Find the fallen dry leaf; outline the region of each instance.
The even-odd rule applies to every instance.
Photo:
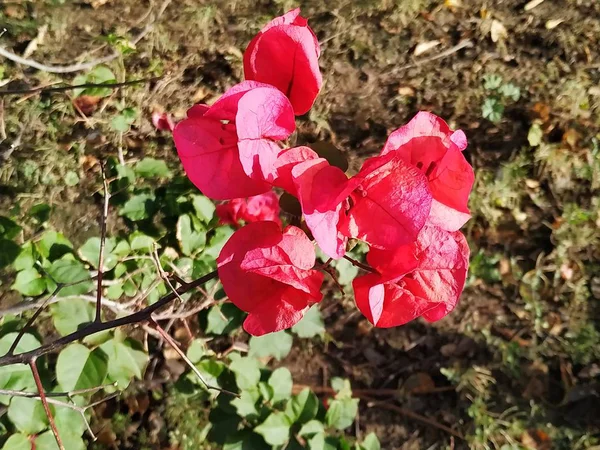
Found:
[[[540,4],[544,2],[544,0],[531,0],[531,1],[527,3],[524,7],[525,12],[526,11],[529,11],[540,5]]]
[[[73,99],[73,103],[76,108],[82,113],[87,116],[91,115],[97,108],[99,103],[102,98],[98,96],[82,95]]]
[[[419,43],[416,47],[414,51],[414,56],[418,56],[425,53],[439,45],[441,42],[438,40],[431,40],[433,41],[422,42],[424,43]]]
[[[462,3],[461,0],[445,0],[444,5],[446,7],[453,9],[462,7]]]
[[[409,376],[403,384],[401,389],[408,394],[413,393],[417,394],[420,393],[426,393],[432,391],[435,387],[435,383],[429,374],[424,372],[419,372]]]
[[[38,32],[36,37],[32,40],[30,42],[23,53],[23,58],[29,58],[37,49],[39,45],[43,43],[46,33],[48,29],[48,25],[46,24],[41,26]]]
[[[555,28],[559,25],[564,22],[564,19],[555,19],[547,21],[545,25],[546,29],[550,30]]]
[[[549,105],[539,102],[534,105],[532,109],[533,111],[544,123],[549,121],[550,117],[550,113],[551,111]]]
[[[492,22],[490,32],[492,41],[495,42],[506,39],[508,37],[508,33],[504,25],[498,20],[494,19]]]
[[[95,167],[99,167],[99,162],[97,158],[95,156],[91,155],[84,155],[80,158],[79,162],[83,170],[86,172],[90,170]]]
[[[402,86],[398,88],[398,93],[403,96],[408,97],[414,97],[415,93],[415,91],[412,87],[408,86]]]

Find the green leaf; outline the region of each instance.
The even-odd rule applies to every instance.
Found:
[[[322,422],[315,420],[311,420],[303,425],[300,430],[299,433],[300,436],[305,436],[309,437],[315,434],[322,433],[325,431]]]
[[[346,398],[342,399],[336,399],[329,402],[329,407],[326,414],[326,424],[339,430],[343,430],[351,426],[355,419],[358,411],[358,406],[359,400],[357,399]]]
[[[365,450],[381,450],[380,442],[375,434],[376,433],[370,432],[365,438],[361,444],[361,447]]]
[[[49,220],[52,209],[50,205],[43,203],[41,204],[37,204],[30,208],[29,213],[39,224],[43,224]]]
[[[312,338],[316,336],[324,337],[325,329],[323,320],[319,309],[317,305],[314,305],[308,310],[300,321],[292,327],[291,331],[301,338]]]
[[[308,422],[316,417],[319,407],[319,401],[315,394],[310,389],[305,388],[297,395],[293,396],[286,406],[285,415],[294,423],[303,424]]]
[[[82,263],[72,258],[71,254],[54,261],[50,267],[47,270],[49,274],[56,283],[75,283],[81,281],[86,280],[91,278],[89,272]]]
[[[194,365],[195,364],[201,361],[202,357],[206,356],[208,352],[206,344],[206,340],[201,338],[196,338],[189,345],[187,350],[186,355]]]
[[[0,367],[0,389],[19,390],[24,390],[34,388],[35,384],[30,368],[26,365],[20,364],[14,364]],[[26,333],[19,342],[15,350],[15,354],[21,353],[33,350],[39,347],[40,343],[33,335]],[[0,340],[0,355],[5,355],[8,351],[18,335],[17,332],[5,334]],[[0,401],[7,403],[6,397],[2,396]]]
[[[157,177],[170,178],[172,175],[171,171],[169,170],[165,161],[147,157],[140,161],[135,165],[134,170],[136,174],[142,177],[148,178]]]
[[[235,435],[238,431],[241,419],[237,414],[228,413],[219,408],[215,408],[210,411],[209,416],[209,420],[212,425],[207,438],[211,441],[222,445],[226,442],[230,441],[231,437]]]
[[[119,215],[124,216],[133,221],[138,221],[150,218],[155,210],[155,196],[152,194],[139,194],[131,197],[123,206],[119,211]]]
[[[237,385],[240,390],[246,390],[254,388],[257,386],[260,380],[260,366],[258,360],[251,357],[241,357],[238,355],[232,355],[232,362],[229,367],[230,369],[235,375]]]
[[[11,287],[11,289],[16,290],[25,296],[40,296],[46,289],[46,282],[34,267],[18,272],[14,282]]]
[[[349,261],[345,259],[342,259],[335,261],[335,267],[338,273],[338,282],[343,286],[347,286],[351,284],[354,279],[358,274],[359,268],[355,266]]]
[[[205,359],[195,365],[200,372],[202,376],[205,383],[209,386],[213,386],[215,387],[219,385],[218,378],[225,369],[225,365],[219,361],[212,359]],[[200,384],[204,389],[207,386],[199,380],[196,374],[190,372],[190,376],[192,380],[195,384]]]
[[[11,401],[8,410],[8,417],[18,430],[29,435],[36,434],[47,428],[48,422],[44,408],[41,401],[32,398],[18,397],[14,397]]]
[[[314,436],[308,443],[308,450],[337,450],[337,445],[334,438],[326,437],[324,433],[319,433]]]
[[[126,183],[128,184],[132,184],[136,181],[136,176],[134,171],[131,167],[127,165],[122,165],[120,164],[116,166],[117,174],[120,180],[122,180]]]
[[[4,216],[0,216],[0,237],[10,240],[14,238],[18,235],[22,228],[16,223],[10,219]]]
[[[59,354],[56,366],[56,374],[57,380],[63,390],[67,391],[90,388],[102,385],[107,375],[108,363],[108,358],[105,352],[99,348],[91,351],[83,345],[75,343],[63,349]]]
[[[65,300],[51,305],[50,310],[52,317],[54,326],[61,335],[64,336],[77,330],[79,325],[93,321],[95,317],[94,305],[82,299],[73,299],[71,300]]]
[[[206,197],[202,195],[192,195],[192,203],[197,217],[205,223],[209,223],[212,219],[214,215],[216,208],[214,204],[211,200]]]
[[[53,262],[51,266],[47,269],[52,281],[59,283],[77,283],[73,285],[65,287],[59,293],[60,296],[66,296],[81,295],[89,292],[95,287],[91,280],[90,273],[80,261],[76,260],[69,254],[60,259]]]
[[[291,350],[293,339],[291,335],[284,331],[279,331],[281,332],[272,333],[257,337],[253,335],[250,339],[249,344],[249,356],[256,357],[265,357],[272,356],[278,360],[285,358]]]
[[[291,425],[288,418],[281,412],[275,412],[270,414],[264,422],[255,428],[255,433],[262,435],[267,443],[274,446],[283,445],[289,440],[290,429]]]
[[[222,450],[272,450],[273,447],[265,443],[262,437],[247,429],[238,432],[227,437],[227,441],[223,444]],[[291,450],[287,446],[285,450]]]
[[[43,234],[41,238],[36,244],[38,252],[45,258],[52,260],[58,259],[65,254],[71,252],[73,247],[70,241],[61,233],[52,230],[48,230]]]
[[[96,67],[87,74],[79,75],[73,79],[73,85],[88,84],[95,84],[114,83],[116,82],[116,78],[112,71],[106,66],[101,65]],[[109,96],[113,91],[109,88],[95,87],[93,88],[79,88],[72,90],[75,96],[85,95],[101,97]]]
[[[62,436],[69,433],[77,435],[83,434],[87,428],[85,423],[80,413],[73,409],[66,407],[62,407],[57,405],[53,405],[55,410],[54,417],[56,425],[60,435]],[[74,398],[75,403],[79,406],[85,405],[86,401],[83,397],[79,396]]]
[[[19,254],[15,260],[13,266],[15,270],[19,271],[32,268],[34,267],[36,260],[36,253],[33,244],[30,242],[28,242],[22,246]]]
[[[504,105],[497,100],[498,99],[491,97],[486,98],[482,107],[482,116],[492,122],[497,123],[501,121],[504,110]]]
[[[147,252],[152,250],[155,242],[155,239],[143,233],[136,231],[130,237],[130,243],[132,251],[143,251]]]
[[[222,305],[216,305],[211,307],[207,315],[207,320],[206,333],[221,335],[228,334],[240,326],[244,316],[244,313],[234,305],[230,303],[227,303]]]
[[[97,270],[98,267],[101,241],[100,237],[91,237],[79,248],[78,253],[81,258],[88,263]],[[105,241],[103,267],[103,273],[112,270],[117,264],[120,258],[115,254],[113,252],[116,246],[116,240],[113,238],[107,238]]]
[[[14,262],[19,255],[21,251],[20,246],[14,242],[8,239],[0,238],[0,268],[5,267]]]
[[[502,82],[502,77],[498,76],[500,75],[491,74],[490,75],[486,75],[483,77],[484,83],[484,89],[489,90],[495,90],[499,88],[501,86]]]
[[[215,229],[215,233],[210,240],[203,253],[205,255],[207,255],[215,259],[217,258],[221,250],[225,244],[234,232],[233,228],[226,226],[222,226]]]
[[[520,93],[520,88],[511,83],[510,83],[503,85],[499,90],[499,92],[505,97],[510,98],[514,101],[518,101],[520,99],[521,91]]]
[[[337,399],[352,398],[352,394],[351,385],[348,379],[346,379],[339,377],[333,377],[331,380],[331,384],[332,388],[337,392],[335,398]]]
[[[15,433],[10,436],[2,448],[2,450],[31,450],[32,448],[31,444],[27,436],[19,433]]]
[[[75,171],[68,171],[65,175],[64,180],[66,185],[71,187],[76,186],[79,182],[79,177]]]
[[[243,390],[238,398],[234,398],[231,402],[237,412],[239,416],[243,417],[254,416],[258,416],[258,412],[256,408],[256,403],[260,397],[260,396],[256,390]]]
[[[120,298],[123,294],[123,283],[119,282],[114,284],[113,284],[107,288],[106,293],[106,297],[111,300],[116,300]]]
[[[125,108],[121,113],[112,118],[111,126],[115,131],[124,133],[129,131],[130,127],[134,122],[136,118],[137,114],[136,110],[132,108]]]
[[[203,249],[206,243],[206,232],[196,230],[192,222],[192,218],[187,214],[179,217],[176,229],[176,235],[182,251],[186,255],[191,256],[197,253]]]
[[[138,341],[128,338],[121,342],[114,338],[99,346],[108,357],[108,376],[110,380],[116,382],[119,389],[123,389],[127,387],[133,378],[142,379],[143,373],[148,362],[148,355],[143,351],[143,347]]]
[[[528,140],[529,144],[533,147],[537,147],[538,146],[542,143],[543,137],[543,131],[538,123],[534,123],[530,128],[528,134]]]
[[[281,367],[272,372],[272,373],[268,380],[268,384],[273,390],[273,395],[271,399],[272,403],[276,403],[280,401],[289,399],[292,392],[293,382],[291,373],[287,368]]]
[[[52,431],[49,430],[36,437],[35,442],[35,450],[58,450],[58,446]],[[87,447],[81,437],[71,433],[61,433],[60,435],[64,448],[70,450],[86,450]]]
[[[263,398],[265,400],[270,401],[273,397],[274,393],[273,389],[270,385],[263,381],[259,381],[258,387],[260,394]]]

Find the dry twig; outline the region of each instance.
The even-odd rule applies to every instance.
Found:
[[[48,403],[38,370],[36,364],[37,357],[32,357],[29,363],[39,394],[39,397],[42,403],[51,428],[58,446],[60,450],[65,450],[64,446],[59,435],[52,413],[49,407]]]

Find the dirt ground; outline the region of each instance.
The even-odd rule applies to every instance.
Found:
[[[407,122],[418,110],[430,110],[465,132],[470,142],[466,152],[478,175],[471,205],[473,218],[466,227],[473,255],[471,275],[457,311],[433,326],[419,321],[394,329],[372,329],[353,308],[352,299],[327,298],[322,306],[331,340],[298,346],[284,362],[298,383],[320,387],[336,374],[351,378],[354,389],[399,389],[396,397],[377,397],[383,403],[362,402],[355,433],[377,432],[384,449],[503,448],[586,449],[598,444],[600,436],[600,214],[600,3],[596,0],[550,0],[531,2],[516,0],[366,0],[345,1],[231,0],[173,0],[139,43],[110,64],[120,80],[161,75],[162,79],[113,94],[116,104],[124,97],[143,112],[123,144],[127,158],[150,155],[175,161],[173,143],[155,132],[148,118],[159,107],[181,118],[192,102],[210,102],[243,77],[241,59],[246,44],[267,20],[299,4],[322,44],[323,90],[310,114],[299,120],[299,142],[329,139],[349,155],[352,168],[381,149],[389,132]],[[2,121],[6,137],[0,145],[0,210],[11,208],[16,198],[25,203],[46,195],[65,212],[53,223],[79,245],[90,235],[98,210],[85,181],[66,190],[60,176],[69,168],[85,173],[85,160],[116,154],[118,142],[102,135],[100,121],[72,110],[69,94],[3,97]],[[21,55],[36,37],[39,41],[30,58],[48,64],[68,64],[105,55],[124,38],[138,35],[162,6],[159,0],[15,1],[0,3],[0,28],[8,29],[0,44]],[[49,74],[0,59],[6,89],[27,88],[73,77]],[[485,81],[495,75],[520,90],[518,97],[501,96],[502,117],[494,123],[482,114],[482,107],[494,94]],[[434,421],[426,424],[388,406],[394,405]],[[25,168],[32,158],[39,164],[35,183]],[[440,429],[436,424],[449,427],[468,441]],[[542,131],[538,140],[531,132],[532,127]]]

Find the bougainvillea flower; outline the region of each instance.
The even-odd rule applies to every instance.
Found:
[[[255,80],[275,86],[289,98],[297,115],[305,114],[312,106],[318,94],[322,84],[322,78],[318,63],[318,59],[320,55],[320,46],[314,33],[307,24],[307,20],[299,15],[301,9],[297,8],[280,17],[275,18],[265,26],[249,44],[244,54],[244,72],[246,80]]]
[[[219,223],[225,225],[229,224],[237,226],[242,220],[248,223],[260,221],[272,221],[282,225],[279,217],[280,211],[279,201],[277,195],[271,191],[266,193],[251,197],[246,199],[240,198],[229,201],[216,206],[216,213],[219,218]]]
[[[467,146],[466,135],[460,130],[452,131],[444,120],[428,112],[419,112],[408,124],[391,133],[382,151],[381,155],[393,153],[402,160],[415,166],[427,176],[433,199],[430,219],[430,223],[450,231],[456,231],[471,217],[467,204],[474,180],[474,173],[472,167],[466,160],[462,152]]]
[[[302,162],[319,158],[318,154],[310,148],[305,146],[300,146],[284,150],[279,154],[274,164],[275,179],[273,181],[274,186],[280,187],[289,193],[297,197],[297,190],[293,180],[292,171],[295,166]]]
[[[175,127],[175,123],[171,115],[163,112],[154,111],[152,114],[152,122],[156,129],[163,131],[173,131],[174,127]]]
[[[315,262],[315,247],[301,229],[290,225],[282,232],[280,226],[274,222],[264,221],[251,223],[236,231],[223,248],[217,260],[219,277],[230,300],[241,309],[249,313],[244,323],[244,329],[249,333],[256,336],[289,328],[299,321],[310,306],[322,300],[320,289],[323,280],[323,273],[313,269]]]
[[[286,139],[295,129],[294,115],[291,105],[285,96],[272,86],[247,80],[231,88],[213,106],[197,105],[188,110],[188,117],[176,126],[173,133],[176,147],[186,173],[192,182],[208,197],[219,200],[253,196],[266,192],[270,189],[273,176],[273,164],[281,150],[276,141]]]
[[[469,259],[469,249],[465,237],[459,232],[449,232],[433,226],[426,226],[421,231],[416,242],[391,251],[372,249],[367,256],[367,261],[377,271],[357,278],[353,282],[356,303],[359,309],[371,323],[378,327],[390,327],[402,325],[420,316],[431,322],[436,321],[444,317],[455,308],[465,283]]]
[[[342,170],[329,164],[323,157],[298,164],[293,168],[292,173],[306,223],[323,252],[336,260],[344,256],[347,240],[351,237],[363,240],[374,247],[388,249],[397,247],[414,241],[429,216],[432,201],[425,176],[414,167],[391,155],[371,158],[366,161],[358,175],[348,179]]]

